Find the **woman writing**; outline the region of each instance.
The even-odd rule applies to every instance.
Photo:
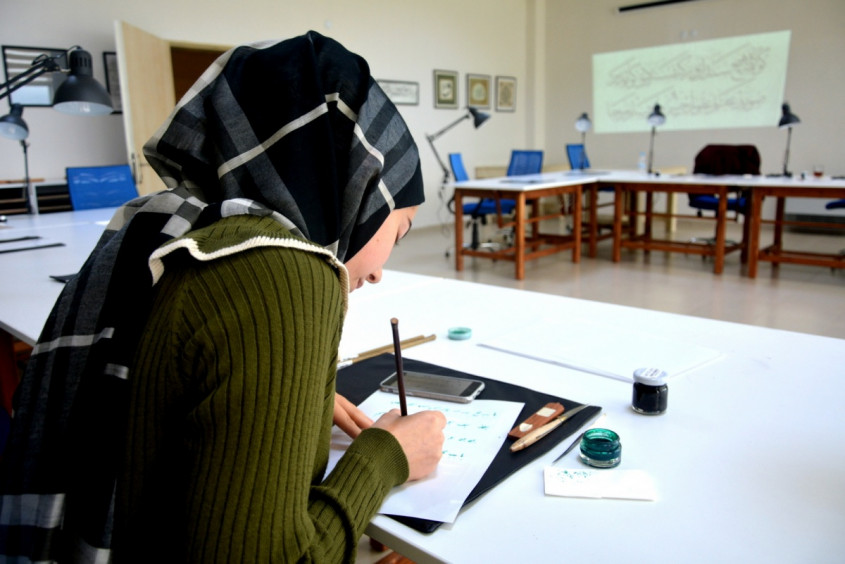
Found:
[[[401,417],[394,411],[373,422],[334,392],[336,361],[348,292],[377,281],[393,246],[405,235],[424,196],[416,147],[401,117],[370,76],[366,62],[331,40],[312,32],[296,39],[240,47],[223,54],[190,90],[144,150],[168,190],[135,200],[118,210],[92,255],[58,300],[35,349],[18,393],[12,433],[3,459],[0,507],[0,550],[6,555],[59,561],[338,561],[354,559],[357,540],[392,486],[430,474],[440,458],[445,418],[437,411]],[[335,469],[324,479],[332,421],[356,438]]]

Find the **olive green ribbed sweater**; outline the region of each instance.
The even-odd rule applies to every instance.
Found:
[[[180,249],[164,259],[166,267],[133,365],[126,456],[118,485],[114,549],[115,561],[270,562],[354,560],[357,541],[391,487],[407,479],[407,461],[394,437],[381,429],[364,430],[331,474],[322,482],[331,433],[336,361],[344,311],[345,288],[341,288],[337,271],[325,259],[307,251],[264,246],[208,262],[199,262]],[[228,218],[190,235],[215,249],[260,235],[291,239],[291,235],[270,219]]]

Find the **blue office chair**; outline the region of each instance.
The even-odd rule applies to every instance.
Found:
[[[117,207],[137,197],[138,193],[129,165],[117,165],[113,166],[75,167],[66,167],[66,175],[71,203],[74,210],[80,210],[110,207]]]
[[[543,151],[539,150],[513,150],[511,156],[506,175],[510,176],[540,173],[542,171],[543,157]]]
[[[566,150],[567,156],[571,170],[582,170],[590,168],[590,163],[583,144],[579,143],[577,144],[566,144]]]
[[[761,159],[757,148],[752,145],[707,145],[696,154],[693,172],[697,174],[722,175],[759,175]],[[689,205],[696,210],[699,217],[703,217],[703,211],[711,211],[718,214],[719,200],[718,195],[700,194],[688,194]],[[737,190],[737,196],[728,198],[726,205],[727,210],[734,212],[736,219],[741,214],[747,214],[749,201],[742,191]],[[706,238],[693,238],[692,242],[705,242],[709,244],[715,244],[715,236]],[[728,241],[727,244],[736,245],[736,242]]]
[[[469,216],[472,236],[470,245],[471,249],[476,250],[480,248],[499,249],[498,244],[490,243],[481,243],[479,236],[479,225],[486,224],[488,215],[496,215],[498,224],[502,224],[501,216],[513,213],[516,206],[515,200],[509,199],[499,199],[497,204],[497,200],[490,198],[484,198],[477,201],[465,202],[462,206],[462,212],[464,216]],[[470,180],[464,165],[461,153],[449,153],[449,161],[455,181],[461,181]]]

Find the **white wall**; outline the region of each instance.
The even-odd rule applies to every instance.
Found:
[[[563,153],[565,144],[580,141],[580,135],[574,128],[575,119],[585,110],[592,115],[592,54],[621,50],[782,30],[792,30],[785,98],[803,122],[793,130],[789,168],[795,172],[811,170],[814,163],[824,163],[826,172],[839,175],[845,174],[845,114],[843,107],[845,81],[845,0],[803,0],[799,2],[774,2],[770,0],[706,0],[619,14],[615,10],[618,6],[632,4],[637,0],[547,0],[547,133],[544,147],[550,156]],[[782,170],[787,132],[776,128],[779,115],[773,119],[772,127],[658,132],[655,141],[655,166],[687,166],[691,171],[695,154],[709,143],[755,144],[761,153],[763,173],[775,173]],[[635,167],[639,151],[648,151],[649,133],[587,134],[588,153],[593,167],[630,168]]]
[[[433,109],[433,69],[460,71],[460,104],[465,104],[465,73],[516,76],[518,85],[516,113],[491,112],[493,117],[476,132],[468,119],[438,140],[437,147],[443,158],[450,151],[462,151],[468,167],[506,162],[511,148],[528,148],[526,110],[532,90],[526,77],[526,30],[528,25],[525,0],[369,0],[363,3],[340,0],[293,1],[289,0],[143,0],[2,0],[0,7],[0,40],[2,44],[65,48],[77,43],[93,54],[96,78],[103,80],[102,51],[114,51],[113,22],[119,19],[173,41],[225,45],[233,45],[258,39],[290,37],[312,29],[332,37],[367,59],[376,78],[412,81],[420,84],[420,105],[399,107],[419,146],[429,205],[423,206],[414,224],[427,225],[450,220],[437,198],[442,175],[425,138],[460,117],[461,110]],[[65,166],[126,163],[122,116],[82,117],[62,115],[48,108],[26,108],[23,115],[30,128],[30,169],[32,177],[63,178]],[[0,138],[0,179],[23,177],[23,155],[18,144]],[[7,104],[0,101],[0,113],[6,114]]]

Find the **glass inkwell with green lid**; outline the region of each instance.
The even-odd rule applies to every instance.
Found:
[[[586,464],[598,468],[612,468],[618,466],[621,461],[621,441],[619,435],[615,432],[611,430],[602,428],[593,428],[588,430],[584,433],[580,443],[580,458]]]

